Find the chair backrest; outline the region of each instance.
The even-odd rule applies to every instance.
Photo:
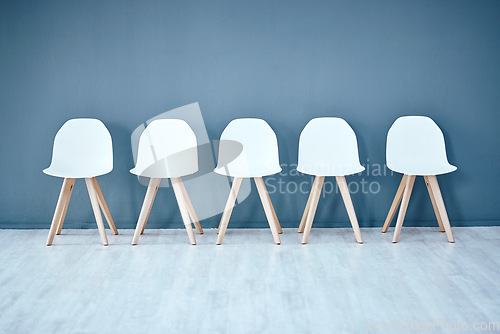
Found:
[[[267,122],[261,119],[253,118],[244,118],[231,121],[224,130],[220,138],[218,157],[218,164],[214,172],[219,174],[237,177],[259,177],[274,174],[280,172],[278,145],[276,135]]]
[[[431,118],[424,116],[405,116],[397,119],[388,131],[386,153],[387,165],[391,170],[405,174],[412,175],[434,175],[446,173],[456,170],[455,166],[450,165],[447,159],[444,137],[442,131],[438,126]]]
[[[323,117],[310,120],[304,128],[300,136],[299,145],[298,165],[297,170],[303,173],[314,175],[327,176],[339,176],[348,175],[361,172],[365,169],[359,162],[358,148],[356,136],[353,130],[345,120],[341,118],[331,117]]]
[[[198,161],[197,142],[195,134],[188,124],[184,120],[176,119],[162,119],[153,121],[149,124],[140,136],[138,149],[136,166],[131,171],[131,173],[142,176],[158,178],[174,178],[192,174],[198,171]]]
[[[83,118],[67,120],[59,130],[55,137],[51,165],[44,172],[50,175],[61,177],[74,178],[93,177],[109,173],[113,168],[113,155],[111,135],[105,125],[99,119],[92,119]]]

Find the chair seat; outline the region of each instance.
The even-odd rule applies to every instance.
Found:
[[[390,170],[400,173],[408,175],[424,176],[431,175],[437,175],[446,174],[457,170],[457,167],[450,164],[446,164],[434,165],[430,166],[422,164],[423,165],[401,166],[394,166],[388,163],[387,166]]]
[[[218,168],[214,169],[214,172],[220,175],[232,177],[240,177],[245,178],[262,177],[272,175],[278,173],[282,171],[282,167],[271,167],[271,168],[264,166],[252,166],[251,170],[245,171],[240,168],[230,169],[232,168],[226,168],[226,166],[218,167]]]
[[[195,134],[191,128],[184,120],[178,119],[158,119],[150,123],[140,136],[137,157],[136,166],[129,171],[135,175],[153,178],[178,178],[184,176],[193,174],[198,171],[198,147]]]
[[[422,176],[429,175],[437,175],[449,173],[454,171],[458,168],[449,163],[447,157],[444,136],[438,125],[430,118],[426,116],[404,116],[398,118],[393,124],[389,130],[387,137],[386,155],[387,167],[393,171],[408,175]]]
[[[91,178],[107,174],[112,171],[112,167],[108,169],[102,169],[98,170],[96,169],[92,170],[85,166],[82,168],[76,168],[77,166],[70,168],[65,168],[50,166],[42,171],[46,174],[52,176],[64,178]]]
[[[140,176],[154,178],[177,178],[193,174],[198,171],[198,166],[194,164],[176,164],[174,163],[166,164],[164,160],[161,160],[145,168],[137,166],[130,170],[130,173]]]
[[[366,169],[362,165],[340,166],[334,166],[316,165],[312,166],[300,165],[297,168],[298,171],[305,174],[317,176],[342,176],[355,174],[363,171]]]
[[[49,167],[43,170],[44,173],[53,176],[65,178],[90,178],[106,174],[112,171],[113,167],[113,153],[111,136],[107,128],[101,121],[96,119],[79,118],[77,119],[71,119],[64,123],[55,136],[53,148],[52,159]]]

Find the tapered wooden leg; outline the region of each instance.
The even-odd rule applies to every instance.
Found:
[[[317,178],[315,178],[312,185],[311,189],[303,214],[298,230],[298,233],[302,233],[304,230],[305,225],[308,214],[310,208],[311,200],[313,196],[313,194],[312,190],[314,187],[315,182],[317,182]]]
[[[94,186],[94,183],[91,178],[85,178],[85,180],[87,187],[91,203],[96,221],[101,239],[103,245],[105,246],[109,245],[105,231],[104,222],[103,222],[97,194],[97,192]]]
[[[273,215],[273,220],[276,226],[277,230],[279,234],[282,234],[283,232],[281,227],[277,216],[271,200],[268,191],[264,184],[264,188],[266,193],[267,201],[271,209],[272,217]]]
[[[198,233],[198,234],[202,234],[204,233],[202,228],[199,222],[199,220],[197,216],[193,206],[191,202],[184,184],[181,178],[179,178],[179,184],[181,188],[187,207],[189,214],[189,215],[195,226]]]
[[[152,195],[152,200],[151,204],[148,209],[144,223],[142,226],[142,229],[140,235],[141,235],[144,233],[146,225],[147,224],[154,200],[158,190],[161,183],[161,178],[156,187],[154,187],[154,191]]]
[[[387,232],[388,228],[389,228],[394,216],[397,209],[401,201],[406,184],[407,179],[408,175],[403,175],[402,179],[399,186],[394,199],[391,206],[388,214],[382,228],[382,233],[383,233]]]
[[[265,184],[262,177],[254,177],[254,180],[265,212],[273,237],[275,243],[280,244],[279,234],[277,229],[277,225],[274,221],[272,210],[266,195],[267,191]]]
[[[313,181],[313,186],[311,190],[311,194],[312,196],[310,206],[308,211],[302,240],[302,244],[306,244],[308,242],[308,238],[311,230],[318,203],[323,185],[325,177],[323,176],[316,176],[314,183]]]
[[[395,230],[393,238],[393,243],[398,242],[399,237],[407,209],[411,194],[413,186],[415,179],[415,175],[407,175],[405,187],[398,216]]]
[[[356,240],[359,243],[363,243],[363,241],[361,233],[356,215],[348,187],[347,183],[344,176],[336,176],[336,180],[348,214],[351,224],[353,228]]]
[[[113,233],[113,234],[118,235],[118,231],[116,227],[112,218],[111,214],[104,197],[102,191],[96,178],[97,177],[93,177],[92,180],[96,191],[99,204],[108,224]]]
[[[232,183],[232,185],[228,199],[226,203],[219,227],[218,231],[218,235],[216,243],[218,245],[222,244],[223,239],[226,231],[231,214],[242,182],[243,178],[239,177],[235,177]]]
[[[139,238],[143,231],[148,218],[159,186],[162,178],[151,178],[149,183],[143,203],[132,241],[132,245],[137,245]]]
[[[75,179],[71,178],[65,178],[63,182],[58,200],[53,218],[49,232],[48,238],[46,243],[48,247],[52,244],[53,240],[58,228],[62,215],[64,211],[64,206],[65,202],[69,200],[68,197],[70,190],[74,186]]]
[[[451,243],[455,242],[448,216],[446,210],[445,206],[439,186],[436,176],[432,175],[433,176],[428,176],[428,178],[437,207],[449,242]]]
[[[196,241],[189,214],[185,198],[182,191],[182,187],[180,185],[181,181],[180,178],[170,178],[173,187],[175,196],[181,213],[181,216],[187,232],[189,240],[192,245],[196,245]]]
[[[427,188],[432,204],[438,223],[440,231],[442,232],[446,232],[445,231],[440,214],[436,203],[434,194],[433,194],[429,179],[428,180],[428,176],[424,176],[425,181]]]
[[[64,207],[63,211],[59,220],[58,226],[56,234],[59,235],[61,232],[65,218],[66,214],[69,204],[73,188],[74,188],[75,179],[70,179],[68,180],[72,180],[68,185],[69,188],[67,196],[64,202]]]

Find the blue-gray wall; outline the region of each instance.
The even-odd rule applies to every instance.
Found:
[[[166,110],[199,101],[210,138],[217,139],[228,121],[240,117],[258,117],[266,119],[278,134],[281,163],[296,164],[299,133],[309,119],[320,116],[339,116],[345,118],[357,133],[362,163],[385,164],[385,136],[392,122],[400,115],[429,115],[439,124],[445,135],[450,163],[458,165],[459,171],[439,178],[450,217],[454,226],[498,224],[500,217],[498,202],[500,143],[498,128],[500,121],[500,1],[474,0],[424,1],[420,0],[350,1],[189,1],[0,1],[0,80],[1,160],[0,227],[49,227],[62,180],[44,175],[41,170],[49,165],[54,134],[67,119],[79,117],[98,117],[108,126],[114,141],[115,168],[112,173],[99,179],[118,228],[134,227],[146,189],[128,171],[133,165],[130,143],[131,132],[142,122]],[[400,179],[399,175],[365,175],[348,176],[348,182],[379,182],[379,194],[354,194],[353,199],[361,226],[381,226]],[[183,227],[171,188],[159,192],[148,226]],[[84,182],[78,180],[67,216],[67,227],[95,227]],[[408,224],[435,226],[433,212],[423,181],[417,180],[407,217]],[[285,227],[297,226],[307,198],[304,194],[272,194],[278,216]],[[347,215],[338,194],[321,199],[315,226],[349,226]],[[234,212],[230,226],[266,226],[265,217],[255,190]],[[278,176],[286,184],[310,180],[304,176]],[[202,222],[204,226],[217,226],[218,216]]]

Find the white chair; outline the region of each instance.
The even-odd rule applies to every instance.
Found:
[[[86,183],[102,243],[108,245],[107,239],[101,213],[101,209],[114,235],[118,233],[99,185],[96,176],[107,174],[113,169],[113,162],[112,139],[105,125],[98,119],[70,119],[60,128],[55,137],[51,165],[42,172],[49,175],[64,178],[63,183],[47,240],[47,245],[51,245],[56,234],[60,234],[76,178],[84,178]]]
[[[300,223],[298,233],[304,232],[302,242],[306,244],[309,236],[325,177],[330,176],[335,176],[338,185],[355,235],[356,241],[361,244],[363,241],[345,176],[361,172],[365,169],[359,162],[356,134],[343,118],[327,117],[311,119],[302,131],[299,141],[299,149],[297,170],[303,173],[315,176],[311,191]]]
[[[218,246],[222,243],[233,208],[243,178],[253,178],[255,182],[275,243],[280,244],[279,234],[282,230],[262,177],[280,172],[278,146],[275,133],[265,120],[253,118],[244,118],[231,121],[224,130],[220,138],[218,162],[215,172],[222,175],[233,177],[232,187],[219,225],[217,242]]]
[[[181,177],[192,174],[198,171],[198,164],[197,141],[194,132],[185,121],[178,119],[160,119],[150,123],[140,136],[136,166],[130,172],[136,175],[150,178],[146,194],[131,245],[137,245],[140,236],[144,231],[159,185],[163,178],[170,179],[186,230],[191,244],[195,245],[196,241],[190,219],[192,220],[199,234],[203,233],[202,229],[186,190]]]
[[[439,127],[431,118],[423,116],[405,116],[397,119],[390,128],[387,137],[386,159],[388,168],[403,175],[402,179],[382,229],[382,233],[387,231],[398,207],[401,202],[393,239],[394,244],[398,241],[416,176],[423,176],[427,187],[439,226],[441,231],[445,231],[449,242],[455,242],[446,210],[436,176],[454,171],[458,168],[448,163],[446,152],[444,137]]]

